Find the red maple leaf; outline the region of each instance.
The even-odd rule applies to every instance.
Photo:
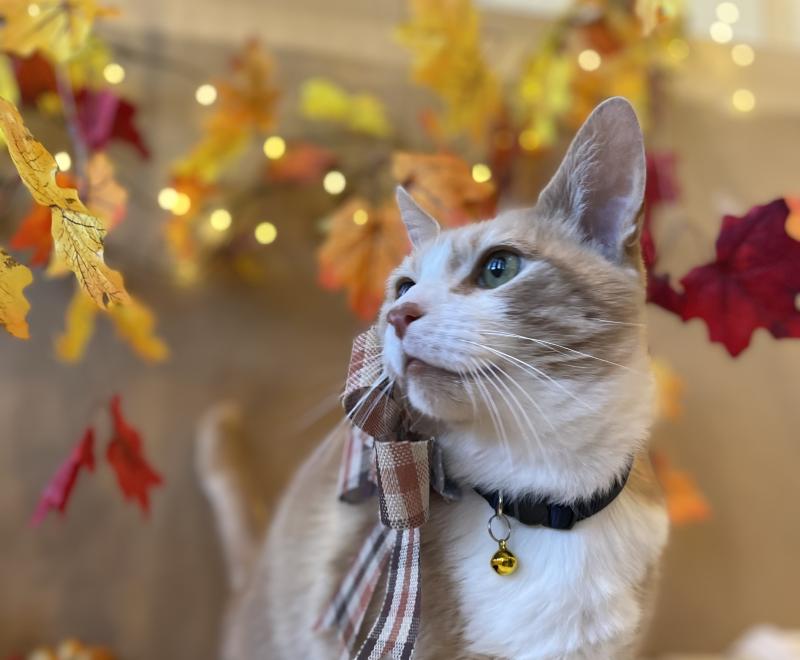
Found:
[[[13,57],[13,66],[23,103],[30,104],[35,103],[41,95],[47,92],[57,92],[57,84],[55,71],[51,63],[41,53],[37,52],[26,58],[18,57]]]
[[[37,525],[42,522],[49,512],[57,510],[62,516],[65,512],[79,474],[82,469],[94,470],[94,430],[90,427],[85,432],[82,438],[75,446],[68,457],[57,470],[43,491],[32,518],[32,524]]]
[[[120,396],[116,395],[112,398],[110,406],[114,431],[114,435],[106,450],[107,459],[115,472],[118,484],[124,496],[137,502],[144,513],[149,513],[149,490],[163,483],[161,476],[151,467],[143,453],[142,440],[138,431],[127,423],[122,413]]]
[[[108,90],[97,91],[82,89],[76,95],[78,122],[82,134],[90,150],[97,151],[104,149],[107,143],[114,138],[128,143],[136,149],[143,158],[149,158],[149,150],[134,122],[137,109],[133,104]]]
[[[723,343],[731,356],[737,356],[749,345],[752,334],[759,327],[767,329],[775,338],[800,337],[800,312],[795,305],[800,289],[800,242],[789,236],[784,228],[790,210],[782,198],[764,205],[754,207],[743,217],[725,216],[716,244],[716,260],[710,263],[693,269],[681,281],[683,288],[681,315],[683,319],[701,318],[707,323],[710,340]]]

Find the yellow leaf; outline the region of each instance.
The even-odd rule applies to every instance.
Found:
[[[340,87],[331,82],[321,78],[313,78],[304,83],[301,90],[301,112],[310,119],[336,122],[347,126],[354,131],[378,137],[385,137],[391,133],[391,127],[385,113],[385,109],[380,100],[370,94],[350,94]]]
[[[115,327],[119,336],[141,357],[149,361],[158,362],[168,357],[169,352],[167,346],[155,333],[155,318],[151,310],[135,298],[131,298],[130,302],[124,305],[112,304],[105,310]],[[77,287],[67,311],[64,332],[55,340],[55,350],[57,357],[63,361],[71,363],[78,362],[84,357],[88,343],[94,333],[97,315],[100,311],[89,296]]]
[[[666,361],[660,358],[651,358],[651,368],[655,379],[657,412],[659,418],[673,420],[679,418],[682,412],[682,398],[684,387],[683,382]]]
[[[57,166],[51,154],[26,130],[17,108],[0,98],[0,126],[7,140],[9,153],[23,182],[37,203],[50,207],[52,216],[52,231],[56,259],[64,263],[75,275],[79,283],[99,306],[104,307],[110,302],[126,303],[129,299],[121,274],[107,266],[103,259],[103,241],[106,231],[102,221],[90,213],[79,199],[76,189],[58,187],[55,178]]]
[[[26,318],[30,305],[24,296],[23,289],[31,283],[33,278],[30,270],[0,249],[0,322],[10,334],[18,338],[29,339],[29,330]]]
[[[116,328],[117,332],[131,347],[140,357],[152,362],[161,362],[169,356],[169,350],[165,342],[155,334],[155,317],[152,311],[142,303],[134,298],[126,305],[111,304],[108,308],[108,312]]]
[[[64,332],[55,341],[55,351],[58,358],[65,362],[72,363],[80,361],[83,357],[89,341],[94,333],[96,317],[99,311],[93,300],[80,289],[76,288],[66,312]]]
[[[13,103],[17,103],[19,99],[19,89],[10,58],[6,55],[0,53],[0,97],[4,98]]]
[[[27,0],[4,0],[0,6],[0,43],[6,51],[27,56],[38,50],[58,62],[65,62],[82,49],[90,33],[94,18],[115,14],[113,10],[100,6],[93,0],[38,0],[34,2]]]

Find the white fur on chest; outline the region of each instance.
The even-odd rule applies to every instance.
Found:
[[[470,491],[458,503],[437,505],[437,533],[443,546],[449,573],[455,584],[469,652],[519,660],[540,660],[554,658],[620,658],[616,651],[628,645],[636,634],[642,615],[641,599],[636,594],[647,572],[657,560],[667,536],[668,522],[663,508],[642,504],[625,492],[606,509],[568,531],[526,527],[511,518],[512,534],[508,544],[519,560],[518,570],[510,576],[497,576],[488,563],[498,545],[487,535],[486,524],[492,511],[482,498]]]

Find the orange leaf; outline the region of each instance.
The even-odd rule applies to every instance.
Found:
[[[687,472],[674,468],[664,453],[654,451],[651,456],[655,473],[665,492],[670,519],[674,524],[679,525],[697,522],[703,522],[711,517],[711,508],[705,497],[696,484],[692,476]]]
[[[329,150],[310,143],[303,143],[292,145],[281,158],[269,161],[268,168],[269,179],[281,183],[309,183],[321,179],[323,175],[335,165],[336,156]]]
[[[336,210],[330,220],[330,230],[326,240],[319,250],[320,282],[327,288],[336,289],[345,288],[350,306],[362,318],[369,321],[379,309],[384,296],[384,280],[408,252],[409,245],[406,233],[394,201],[388,202],[377,208],[373,208],[363,199],[354,198],[348,201]]]
[[[123,220],[126,210],[128,198],[128,193],[116,180],[114,176],[115,172],[113,165],[104,152],[96,152],[90,159],[87,166],[88,189],[87,194],[87,207],[103,221],[108,232]]]
[[[110,301],[124,304],[129,298],[120,273],[108,267],[103,260],[103,242],[106,230],[101,220],[90,214],[79,198],[76,190],[57,186],[55,176],[58,166],[51,155],[26,129],[17,109],[4,99],[0,99],[0,126],[5,136],[9,153],[23,182],[37,203],[50,207],[52,216],[51,230],[57,258],[73,271],[79,283],[99,306],[103,307]]]
[[[0,249],[0,322],[10,334],[18,338],[29,339],[29,327],[26,319],[30,306],[22,290],[32,282],[33,277],[31,271]]]
[[[420,205],[444,225],[449,226],[463,224],[473,219],[489,217],[494,214],[495,188],[491,181],[479,183],[473,179],[471,169],[467,163],[458,157],[447,153],[431,154],[396,152],[393,157],[392,170],[393,177],[409,191]]]
[[[656,385],[658,416],[663,419],[676,420],[681,414],[682,410],[681,399],[684,387],[683,382],[666,361],[654,357],[651,361],[651,365]]]
[[[795,240],[800,241],[800,197],[786,197],[785,200],[789,210],[789,214],[786,221],[785,228],[787,234]]]

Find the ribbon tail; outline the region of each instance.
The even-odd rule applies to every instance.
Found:
[[[416,528],[395,531],[394,545],[391,550],[386,587],[386,594],[378,617],[354,660],[380,660],[386,658],[393,660],[408,660],[412,657],[417,636],[419,632],[421,599],[420,584],[420,530]]]
[[[369,605],[379,580],[384,570],[394,543],[394,531],[385,528],[379,521],[371,530],[345,576],[314,626],[314,630],[334,629],[344,649],[343,658],[350,657]]]

